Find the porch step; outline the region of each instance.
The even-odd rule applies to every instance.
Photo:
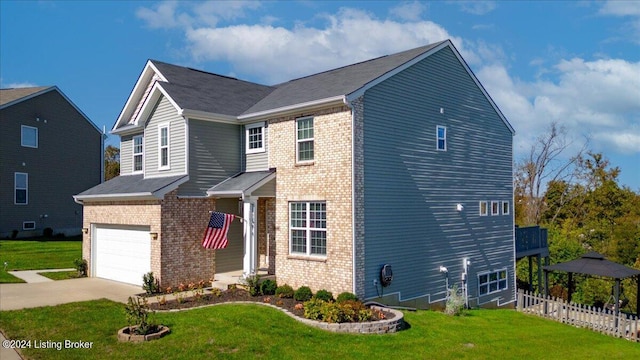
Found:
[[[242,276],[243,276],[242,271],[237,272],[221,273],[216,274],[212,283],[212,288],[217,288],[221,290],[227,290],[231,285],[235,285],[239,287],[245,287],[245,282]],[[261,281],[268,279],[275,281],[275,275],[268,275],[266,271],[259,271],[258,273]]]

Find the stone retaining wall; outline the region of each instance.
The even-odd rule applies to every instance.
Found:
[[[404,322],[402,312],[394,309],[386,308],[375,306],[371,306],[372,309],[393,313],[393,318],[389,319],[375,321],[354,323],[329,323],[302,318],[293,314],[287,310],[271,304],[247,301],[239,301],[237,302],[230,302],[206,305],[184,309],[156,310],[158,312],[171,312],[184,311],[212,306],[228,304],[254,304],[268,306],[281,311],[298,321],[310,326],[333,332],[348,333],[377,334],[394,333],[401,330]]]

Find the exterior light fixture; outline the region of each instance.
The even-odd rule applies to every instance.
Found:
[[[152,232],[151,231],[150,236],[152,240],[157,240],[158,238],[158,233],[156,232]]]
[[[457,204],[456,205],[456,210],[459,212],[463,211],[464,207],[463,204],[459,203]]]
[[[82,228],[82,233],[84,234],[88,234],[89,230],[88,228]]]

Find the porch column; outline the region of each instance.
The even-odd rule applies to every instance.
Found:
[[[256,224],[257,216],[256,214],[257,202],[255,198],[245,197],[243,204],[244,230],[244,246],[243,269],[243,278],[256,274],[257,258],[257,237]]]

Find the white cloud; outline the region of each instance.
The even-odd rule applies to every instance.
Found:
[[[186,30],[188,48],[194,58],[200,61],[227,61],[232,64],[234,71],[252,76],[268,83],[278,82],[404,50],[451,38],[461,52],[465,51],[462,40],[452,36],[442,27],[430,21],[424,21],[404,23],[391,20],[376,19],[372,14],[359,10],[343,8],[336,14],[324,14],[325,22],[322,27],[313,27],[300,23],[291,29],[260,24],[248,25],[235,25],[224,27],[201,27]]]
[[[421,19],[422,14],[426,9],[426,5],[417,1],[412,2],[407,2],[390,9],[389,13],[394,16],[401,20],[412,21],[417,21]]]
[[[40,85],[38,85],[30,82],[21,82],[5,83],[0,81],[1,85],[1,88],[5,89],[18,88],[36,87]]]
[[[623,16],[640,16],[640,2],[634,0],[624,1],[617,0],[615,1],[608,1],[603,4],[599,11],[600,14],[608,15]]]
[[[484,15],[494,10],[497,6],[495,1],[482,1],[472,0],[470,1],[453,1],[452,3],[458,5],[462,11],[475,15]]]
[[[168,28],[202,26],[215,26],[221,21],[229,21],[244,17],[246,9],[255,10],[262,5],[256,1],[219,1],[196,3],[185,3],[172,0],[160,2],[152,8],[141,7],[136,11],[136,15],[141,19],[145,21],[150,28]]]

